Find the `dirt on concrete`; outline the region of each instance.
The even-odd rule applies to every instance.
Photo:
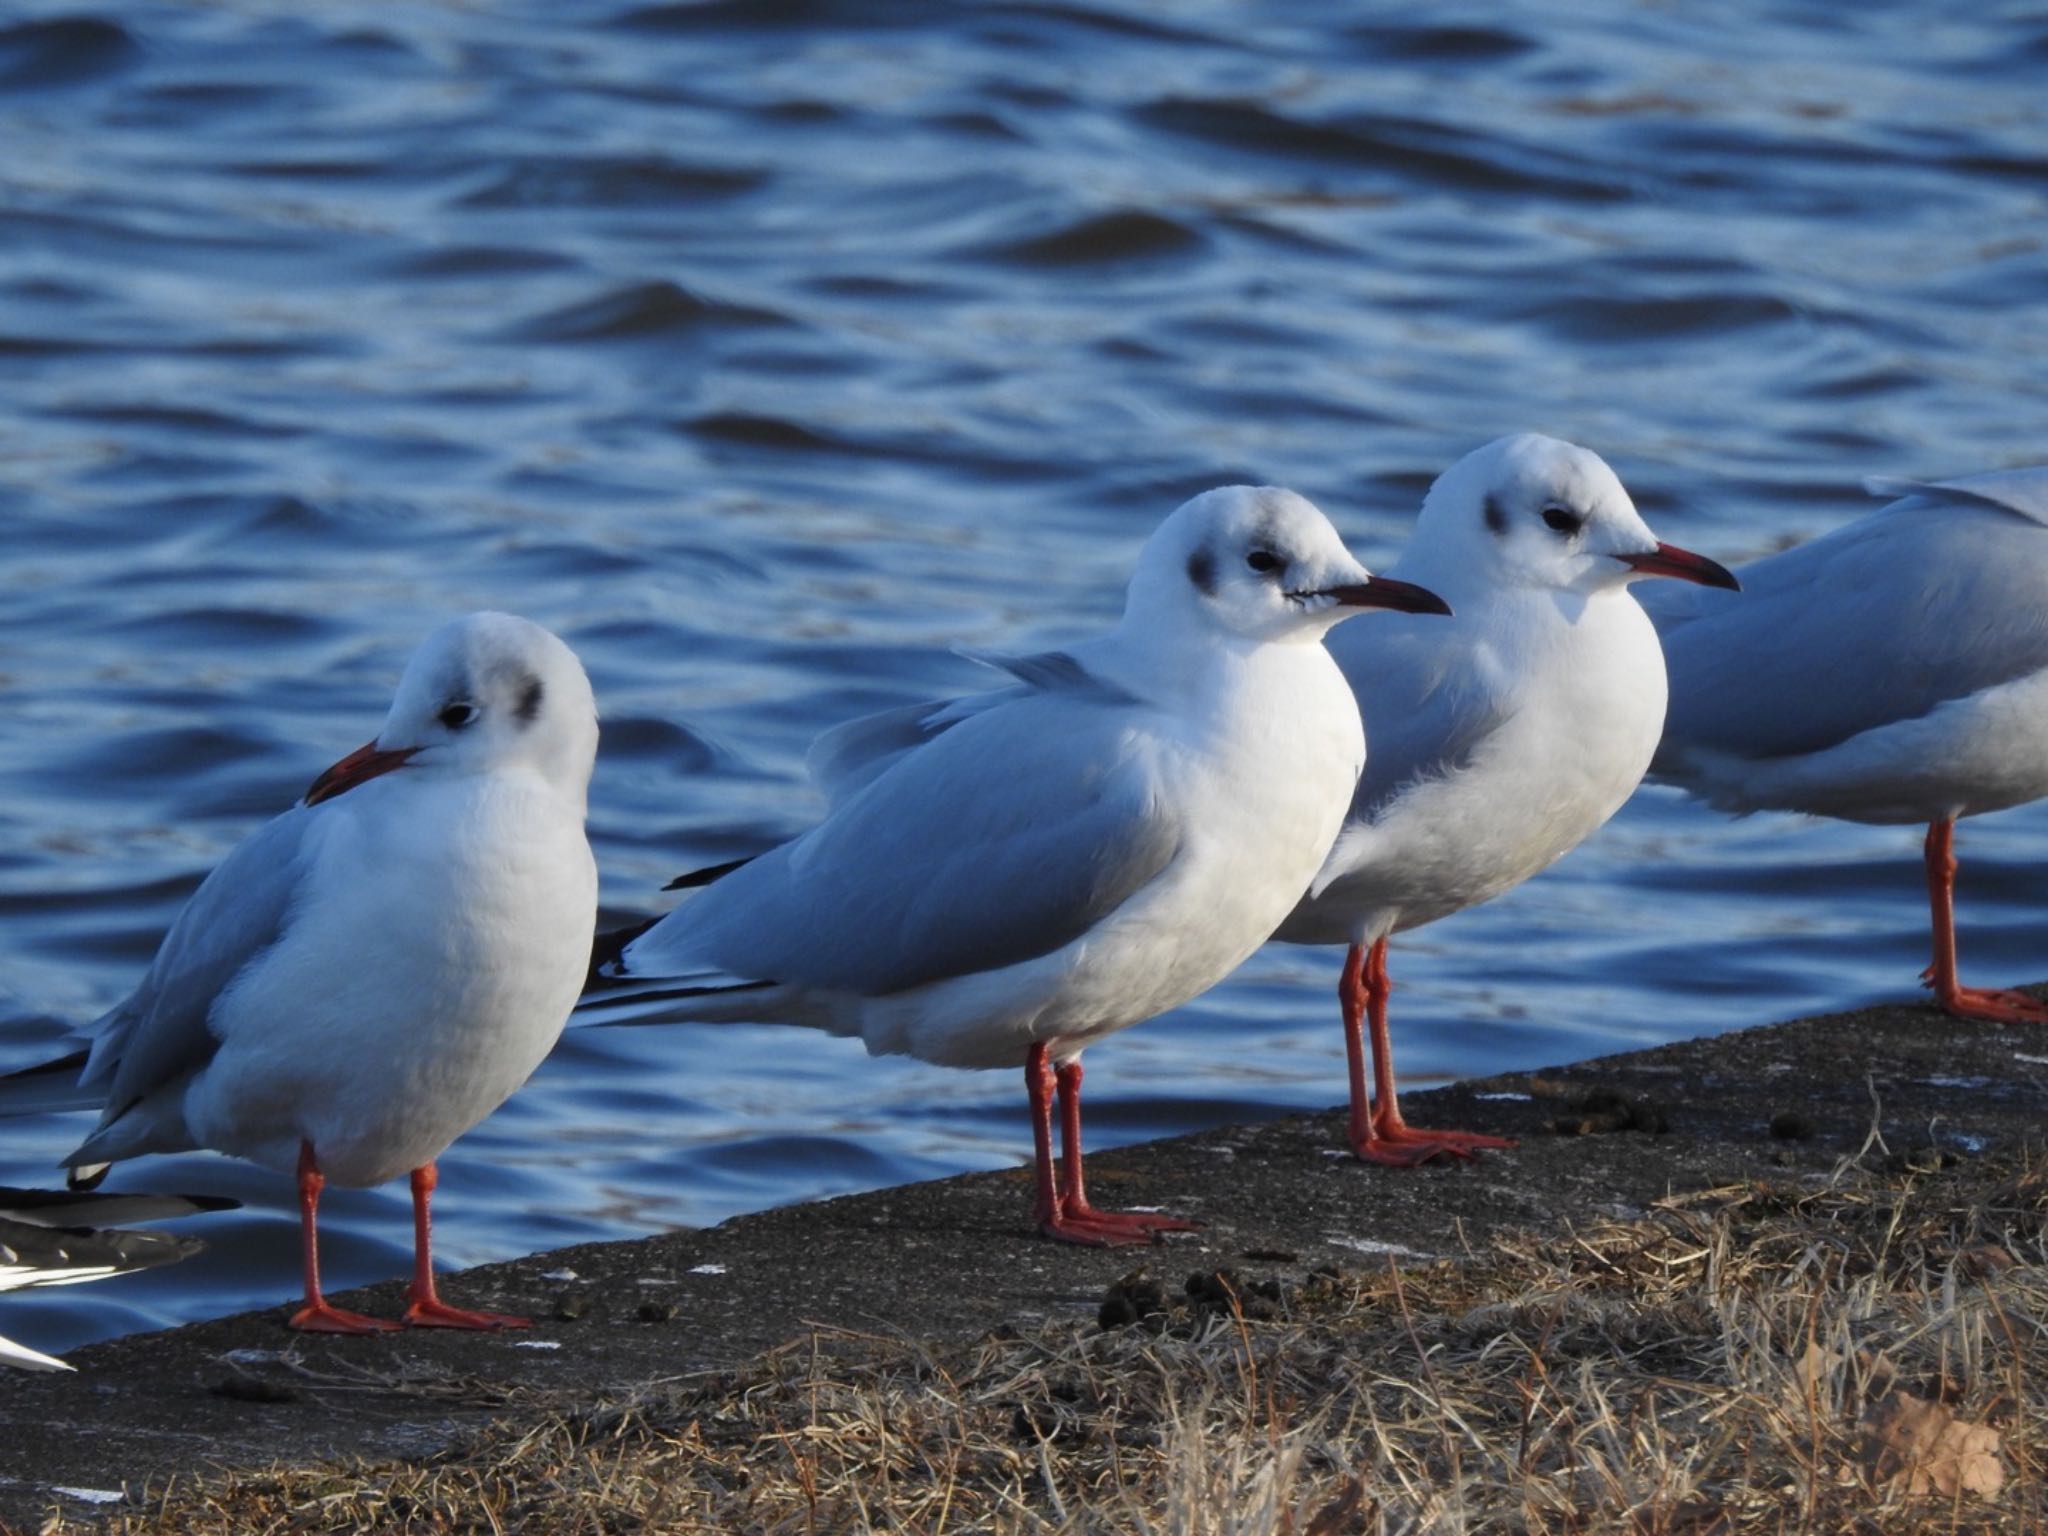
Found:
[[[489,1421],[632,1392],[668,1378],[731,1367],[794,1339],[880,1334],[951,1340],[1048,1317],[1093,1316],[1140,1256],[1047,1243],[1032,1231],[1027,1170],[937,1181],[744,1216],[710,1229],[565,1249],[449,1276],[442,1291],[453,1303],[532,1314],[532,1331],[489,1335],[417,1331],[363,1338],[304,1337],[284,1330],[287,1306],[109,1342],[73,1353],[77,1375],[8,1377],[0,1403],[0,1528],[34,1529],[56,1503],[83,1512],[76,1489],[137,1497],[177,1476],[351,1457],[421,1457],[453,1445]],[[1598,1217],[1630,1217],[1663,1196],[1756,1179],[1802,1186],[1827,1177],[1844,1158],[1965,1157],[2048,1139],[2048,1031],[1961,1023],[1919,1006],[1821,1016],[1569,1066],[1478,1080],[1403,1100],[1410,1121],[1520,1137],[1517,1149],[1403,1172],[1365,1166],[1344,1152],[1341,1113],[1299,1116],[1091,1155],[1091,1192],[1099,1205],[1163,1207],[1202,1220],[1206,1230],[1137,1253],[1176,1284],[1182,1272],[1228,1268],[1249,1281],[1480,1252],[1505,1232],[1565,1233]],[[342,1305],[393,1316],[403,1303],[398,1282],[335,1297]]]

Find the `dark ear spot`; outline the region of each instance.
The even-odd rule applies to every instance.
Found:
[[[1204,594],[1213,594],[1216,587],[1216,569],[1213,555],[1205,548],[1196,551],[1189,557],[1186,568],[1189,580]]]
[[[1483,514],[1486,526],[1496,536],[1503,535],[1507,531],[1508,521],[1506,513],[1495,496],[1488,494],[1483,500]]]
[[[528,677],[524,682],[515,710],[516,718],[523,724],[532,722],[538,715],[544,696],[544,687],[539,677]]]

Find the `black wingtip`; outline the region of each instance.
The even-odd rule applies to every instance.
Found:
[[[616,965],[622,958],[625,947],[653,927],[662,918],[658,915],[619,929],[596,935],[584,987],[585,993],[617,985],[616,979],[607,973],[607,968]]]
[[[0,1075],[0,1081],[28,1082],[39,1078],[64,1074],[74,1075],[83,1071],[89,1060],[90,1048],[86,1047],[52,1060]]]
[[[662,887],[664,891],[695,888],[708,885],[753,861],[757,854],[744,857],[707,867],[678,876]]]
[[[616,986],[620,978],[607,972],[622,960],[624,948],[662,920],[658,915],[613,931],[596,935],[584,989],[586,993]],[[748,856],[709,866],[680,875],[666,884],[662,890],[669,891],[707,886],[754,860],[758,855]]]

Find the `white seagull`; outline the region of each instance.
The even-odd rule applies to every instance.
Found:
[[[1441,592],[1456,612],[1450,623],[1389,619],[1364,632],[1340,630],[1328,642],[1365,715],[1370,755],[1347,821],[1311,893],[1278,930],[1281,941],[1349,945],[1339,989],[1349,1064],[1351,1145],[1360,1158],[1397,1167],[1511,1143],[1496,1137],[1410,1128],[1400,1115],[1386,1021],[1388,937],[1491,899],[1549,866],[1599,828],[1633,792],[1651,760],[1666,709],[1665,675],[1655,633],[1627,586],[1653,574],[1731,588],[1735,580],[1716,563],[1656,540],[1608,464],[1591,451],[1547,437],[1527,433],[1497,440],[1467,455],[1431,485],[1410,543],[1390,573]],[[1374,1086],[1367,1098],[1361,1019],[1370,1023]]]
[[[212,1147],[298,1178],[306,1295],[292,1328],[355,1334],[400,1326],[332,1307],[319,1290],[316,1207],[326,1180],[366,1187],[410,1171],[417,1247],[406,1324],[464,1328],[523,1326],[527,1320],[451,1307],[436,1296],[428,1227],[437,1156],[521,1086],[556,1042],[586,973],[596,909],[596,872],[583,825],[598,732],[591,689],[576,656],[546,629],[507,614],[476,613],[435,631],[411,659],[379,736],[320,775],[297,806],[259,829],[204,881],[173,925],[139,989],[102,1019],[71,1101],[104,1105],[98,1128],[65,1161],[79,1187],[96,1183],[109,1163],[149,1153]],[[0,1081],[0,1099],[49,1104],[83,1054]]]
[[[804,835],[717,877],[683,906],[624,943],[581,1008],[601,1022],[743,1020],[800,1024],[863,1039],[868,1049],[964,1068],[1024,1067],[1035,1138],[1035,1220],[1048,1237],[1099,1246],[1143,1241],[1189,1225],[1164,1216],[1097,1210],[1084,1195],[1079,1138],[1080,1051],[1089,1043],[1186,1002],[1223,978],[1259,946],[1307,888],[1341,823],[1365,754],[1357,709],[1321,637],[1362,607],[1446,612],[1434,594],[1368,575],[1315,506],[1285,489],[1230,487],[1197,496],[1172,515],[1144,547],[1118,628],[1064,652],[998,660],[1015,682],[984,695],[893,710],[828,731],[811,752],[811,770],[832,803],[828,817]],[[1052,1097],[1060,1099],[1063,1156],[1056,1180],[1051,1151]]]
[[[1922,975],[1941,1008],[1958,1017],[2003,1022],[2048,1022],[2048,1006],[2020,992],[1964,987],[1958,979],[1953,914],[1955,819],[2008,808],[2048,795],[2048,466],[1931,482],[1866,481],[1873,494],[1899,498],[1830,534],[1739,568],[1746,597],[1724,606],[1708,599],[1652,605],[1672,672],[1673,706],[1653,773],[1725,812],[1782,810],[1874,824],[1928,824],[1924,850],[1933,931],[1932,960]]]
[[[166,1219],[235,1207],[239,1202],[223,1197],[71,1192],[0,1188],[0,1291],[70,1285],[178,1262],[205,1249],[204,1241],[154,1231],[118,1230],[125,1223]],[[75,1368],[60,1359],[0,1336],[0,1364],[41,1371],[68,1371]]]

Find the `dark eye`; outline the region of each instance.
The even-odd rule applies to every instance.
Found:
[[[1582,528],[1585,518],[1565,507],[1553,504],[1543,508],[1541,516],[1548,527],[1563,534],[1575,534]]]
[[[1283,563],[1279,557],[1267,550],[1259,549],[1249,553],[1246,559],[1247,566],[1256,573],[1265,574],[1279,570]]]
[[[438,712],[437,720],[451,731],[458,731],[468,726],[478,717],[479,711],[473,704],[458,701],[447,704]]]

